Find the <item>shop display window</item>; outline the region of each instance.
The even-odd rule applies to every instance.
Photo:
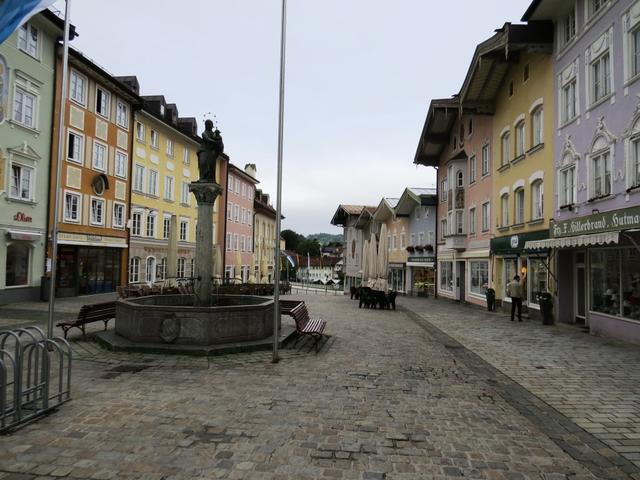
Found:
[[[28,245],[24,243],[16,243],[8,245],[6,259],[6,287],[24,286],[28,285],[29,279],[29,257],[30,249]]]
[[[489,276],[488,263],[487,261],[470,261],[470,272],[471,276],[470,283],[470,291],[475,294],[484,295],[486,290],[488,287]]]
[[[440,290],[452,292],[453,290],[453,273],[452,262],[439,262],[439,266]]]
[[[640,320],[640,251],[634,248],[622,250],[622,292],[623,296],[622,307],[622,313],[624,317]]]
[[[616,249],[608,249],[606,250],[591,250],[591,307],[592,311],[614,315],[620,315],[620,250]]]
[[[504,293],[503,298],[510,301],[510,298],[507,291],[507,285],[514,277],[518,272],[518,262],[517,258],[505,258],[504,261],[504,281],[503,279]]]
[[[529,258],[529,262],[528,279],[529,287],[528,304],[539,304],[538,295],[548,291],[548,270],[546,264],[546,259]]]

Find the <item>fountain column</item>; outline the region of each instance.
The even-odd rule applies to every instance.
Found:
[[[198,217],[196,235],[195,274],[195,283],[196,305],[208,307],[212,305],[212,292],[214,259],[213,250],[214,246],[213,237],[213,214],[214,204],[217,198],[222,192],[221,186],[213,182],[196,181],[189,184],[189,191],[193,193],[197,201]]]

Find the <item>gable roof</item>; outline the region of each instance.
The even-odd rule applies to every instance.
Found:
[[[334,214],[330,223],[337,226],[344,226],[346,221],[347,217],[352,216],[359,216],[364,208],[372,208],[375,210],[376,207],[371,207],[360,205],[356,205],[340,204]]]

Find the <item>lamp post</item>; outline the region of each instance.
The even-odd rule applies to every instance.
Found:
[[[280,256],[281,215],[282,166],[283,140],[285,73],[286,31],[286,0],[282,0],[281,29],[280,70],[279,101],[278,140],[277,163],[276,226],[276,230],[274,267],[279,266]],[[276,364],[279,360],[278,351],[280,313],[279,297],[280,277],[279,270],[275,276],[274,293],[274,314],[273,337],[273,349],[272,362]]]

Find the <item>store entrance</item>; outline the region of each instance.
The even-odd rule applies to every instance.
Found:
[[[121,251],[119,249],[103,248],[82,247],[78,249],[78,294],[83,295],[112,292],[116,290],[116,286],[119,284]]]
[[[587,301],[586,294],[586,279],[585,256],[585,252],[576,252],[575,257],[575,284],[574,286],[575,290],[574,294],[575,304],[575,322],[578,324],[586,324],[586,305]]]

